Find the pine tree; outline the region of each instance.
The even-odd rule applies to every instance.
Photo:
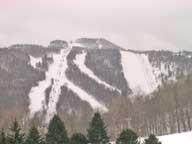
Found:
[[[70,144],[88,144],[86,137],[82,134],[80,133],[75,133],[77,134],[73,134],[70,140]]]
[[[95,114],[92,120],[89,125],[88,132],[88,136],[87,134],[88,140],[88,142],[92,144],[108,144],[109,142],[109,138],[107,134],[105,125],[103,120],[102,119],[100,114],[99,113],[95,113]]]
[[[129,129],[125,129],[127,130],[123,130],[120,135],[118,139],[117,137],[116,144],[139,144],[138,139],[137,141],[138,137],[137,134],[133,131]]]
[[[18,122],[16,121],[18,120],[15,120],[12,125],[10,129],[10,134],[8,136],[8,143],[11,144],[23,144],[24,142],[24,135],[21,131],[21,129]]]
[[[33,125],[29,131],[29,133],[26,139],[25,144],[43,144],[43,140],[40,135],[38,129],[34,126]]]
[[[52,120],[51,120],[48,128],[48,132],[46,136],[46,144],[68,144],[69,142],[69,141],[66,129],[65,128],[64,124],[59,117],[60,116],[55,115]]]
[[[4,129],[1,130],[0,139],[0,144],[7,144],[7,140],[6,137],[4,130]]]
[[[145,144],[161,144],[161,141],[160,143],[158,139],[155,135],[151,134],[148,139],[145,139]]]

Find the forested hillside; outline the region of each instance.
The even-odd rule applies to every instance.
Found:
[[[188,131],[192,130],[192,78],[190,74],[189,76],[185,77],[179,78],[178,82],[166,84],[159,88],[153,93],[148,96],[139,95],[135,97],[128,98],[118,97],[113,99],[110,110],[111,110],[105,117],[117,117],[119,118],[114,120],[108,119],[109,123],[112,127],[111,131],[116,130],[116,132],[120,131],[123,128],[127,127],[132,128],[142,135],[148,135],[152,133],[159,135]]]
[[[140,136],[146,136],[152,133],[160,135],[191,130],[191,118],[192,114],[191,110],[192,66],[192,53],[184,51],[179,52],[165,51],[140,51],[126,50],[104,39],[94,39],[84,38],[70,43],[60,40],[53,41],[46,47],[37,45],[21,44],[13,45],[7,48],[0,49],[0,128],[9,126],[12,119],[17,118],[21,123],[23,128],[27,129],[34,123],[43,129],[47,127],[53,115],[58,114],[66,124],[69,134],[79,131],[85,133],[92,115],[96,112],[101,112],[108,126],[108,133],[112,139],[124,128],[131,128],[137,132]]]

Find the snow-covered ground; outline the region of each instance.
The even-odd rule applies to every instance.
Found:
[[[132,52],[126,51],[121,51],[121,60],[124,73],[126,79],[129,86],[133,91],[134,94],[141,92],[148,94],[154,91],[158,86],[158,82],[157,82],[154,74],[153,73],[153,69],[149,61],[147,56],[144,54],[136,54]]]
[[[192,132],[183,132],[185,133],[174,134],[162,136],[158,137],[160,142],[162,142],[162,144],[192,144]],[[142,142],[145,140],[141,138],[141,142]],[[142,144],[144,144],[143,142]]]
[[[162,143],[163,144],[192,144],[192,132],[184,132],[186,133],[175,134],[163,136],[159,137],[159,139]]]
[[[87,67],[85,64],[86,54],[87,54],[84,50],[83,52],[77,55],[76,56],[76,60],[75,58],[74,63],[78,66],[81,71],[82,72],[86,74],[91,78],[98,82],[100,84],[101,84],[106,87],[112,90],[115,90],[119,92],[120,94],[121,92],[122,91],[117,88],[110,85],[104,81],[103,81],[96,76],[93,72],[94,71],[92,71],[88,68]]]

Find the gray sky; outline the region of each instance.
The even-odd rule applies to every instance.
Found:
[[[48,45],[49,41],[56,39],[71,40],[82,37],[103,37],[125,48],[136,49],[173,49],[175,50],[180,48],[190,50],[192,50],[192,0],[0,0],[0,45],[6,46],[11,44],[20,43],[33,43],[37,44]]]

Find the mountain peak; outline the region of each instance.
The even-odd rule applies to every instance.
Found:
[[[103,38],[80,38],[76,40],[75,43],[78,44],[82,45],[84,47],[91,49],[117,49],[119,50],[124,49],[115,44]]]

